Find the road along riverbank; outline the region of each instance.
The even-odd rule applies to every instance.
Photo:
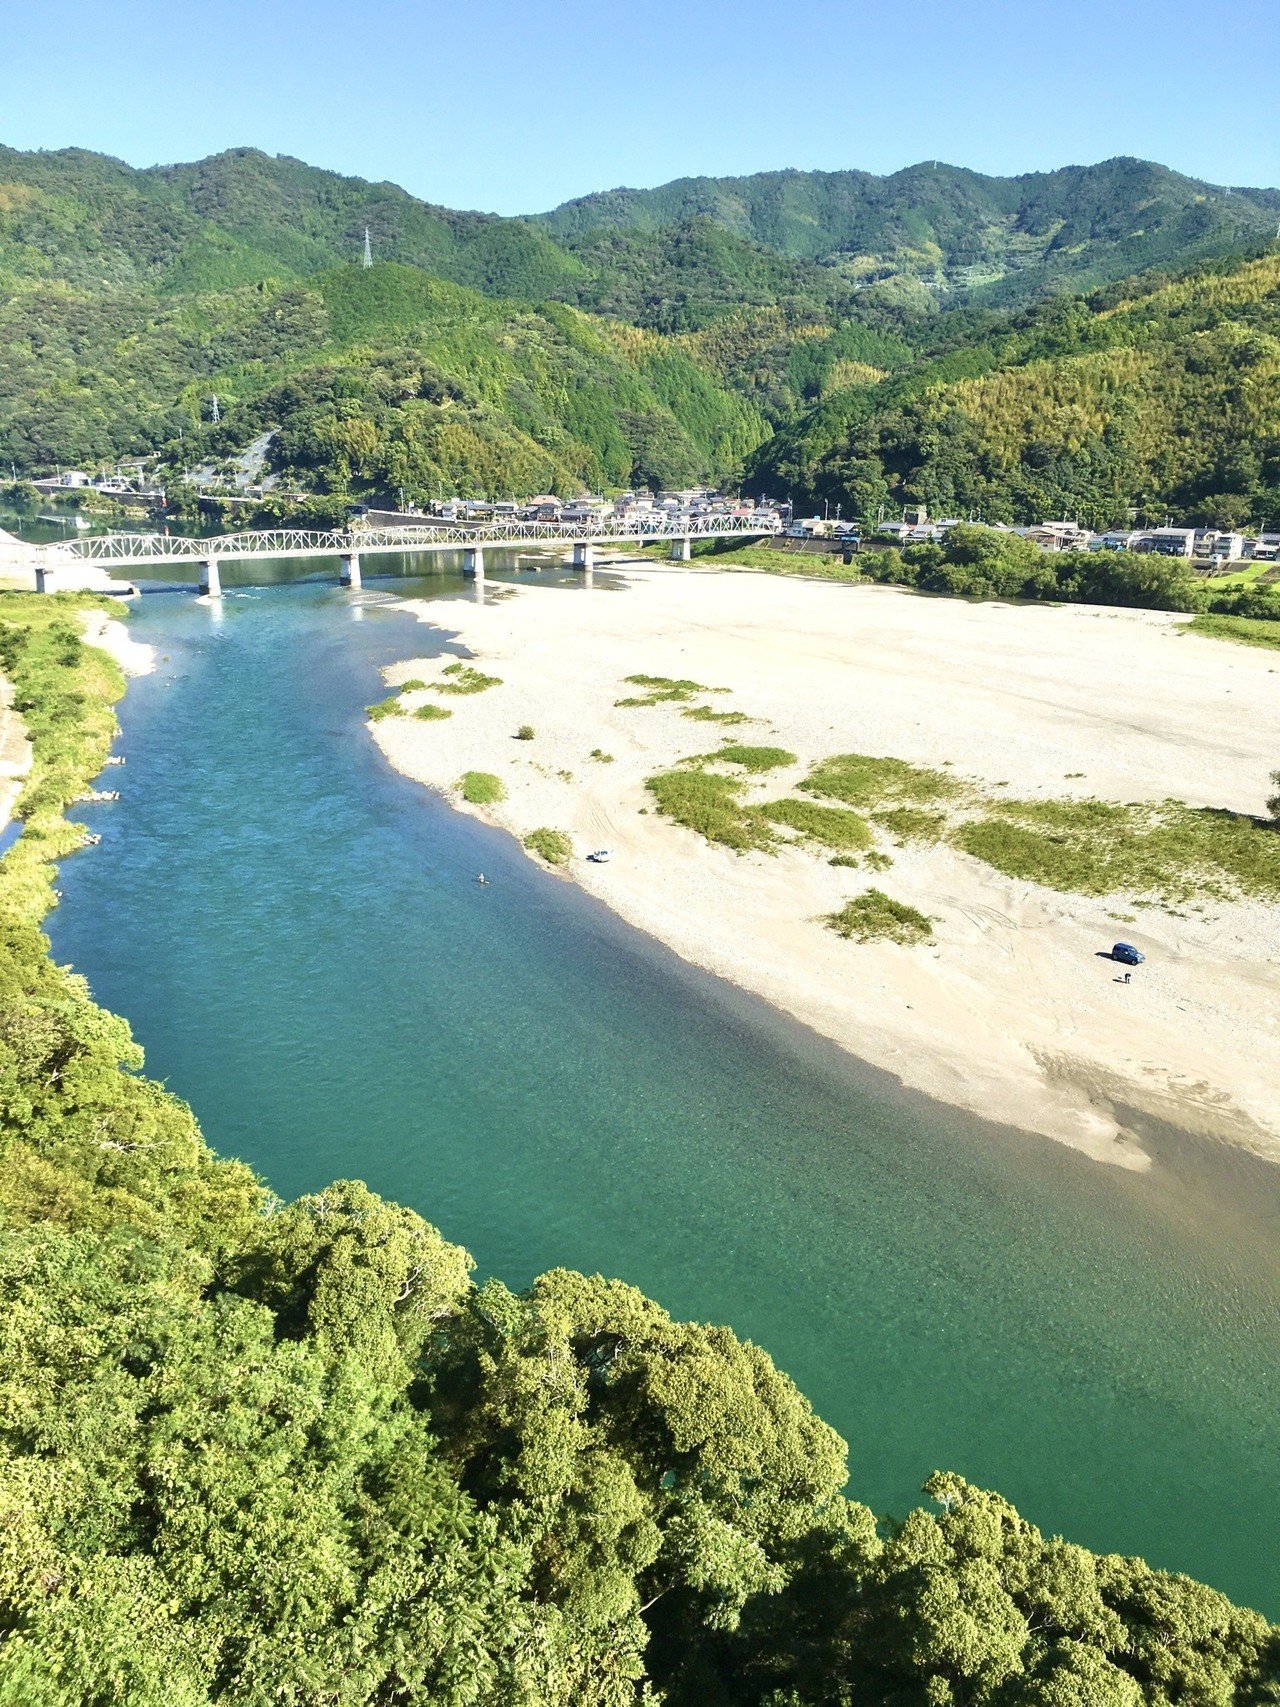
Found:
[[[831,847],[781,835],[740,853],[663,817],[646,781],[732,744],[776,750],[767,773],[710,761],[748,804],[794,796],[816,762],[852,752],[934,769],[984,798],[1164,802],[1258,813],[1280,723],[1280,677],[1269,654],[1184,634],[1166,613],[1086,607],[1019,607],[925,598],[893,589],[785,581],[763,575],[647,565],[627,569],[624,590],[568,599],[534,586],[482,604],[418,607],[492,683],[471,693],[441,658],[406,659],[387,682],[420,682],[372,730],[394,766],[522,838],[542,828],[563,832],[572,856],[559,868],[683,957],[753,991],[914,1089],[1133,1169],[1148,1165],[1125,1108],[1280,1159],[1280,906],[1260,895],[1155,901],[1123,893],[1083,896],[1005,875],[939,835],[895,834],[892,810],[857,864],[831,865]],[[872,886],[931,920],[930,942],[845,941],[825,920]],[[1103,952],[1119,937],[1138,941],[1148,958],[1129,984]],[[502,798],[468,804],[457,786],[468,771],[498,777]],[[583,856],[604,846],[612,858],[597,866]]]

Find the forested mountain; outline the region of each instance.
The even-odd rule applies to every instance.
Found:
[[[22,471],[156,452],[172,466],[230,454],[270,428],[274,470],[320,491],[341,495],[487,493],[729,479],[753,450],[753,481],[861,504],[923,491],[936,504],[1022,518],[1066,505],[1109,520],[1127,507],[1231,499],[1241,515],[1266,507],[1271,486],[1265,349],[1243,335],[1275,336],[1265,274],[1243,268],[1233,347],[1222,309],[1193,294],[1172,318],[1155,304],[1168,279],[1122,290],[1152,303],[1149,315],[1064,293],[1151,265],[1174,268],[1225,252],[1258,251],[1280,210],[1278,191],[1223,191],[1133,159],[1006,180],[929,164],[882,178],[852,171],[683,180],[652,191],[613,191],[526,221],[450,211],[378,185],[241,148],[189,165],[139,170],[82,150],[29,154],[0,148],[0,460]],[[1090,400],[1068,410],[1061,387],[1085,387]],[[987,375],[987,390],[941,391]],[[376,265],[358,266],[368,228]],[[1056,406],[1040,387],[1053,362]],[[1199,339],[1178,369],[1183,332]]]
[[[0,594],[0,662],[33,738],[35,763],[17,804],[24,830],[0,863],[0,1701],[35,1707],[854,1707],[1267,1707],[1280,1688],[1280,1629],[1191,1579],[1044,1535],[1002,1498],[940,1473],[928,1481],[929,1507],[883,1523],[846,1491],[847,1447],[763,1351],[722,1327],[680,1322],[623,1282],[554,1269],[523,1292],[471,1280],[471,1259],[419,1216],[348,1180],[285,1204],[242,1163],[210,1152],[187,1105],[147,1077],[126,1022],[94,1005],[84,981],[50,959],[41,921],[54,899],[55,865],[83,835],[62,813],[103,765],[123,682],[105,655],[82,645],[72,597]]]
[[[833,263],[853,281],[901,272],[995,300],[1022,300],[1052,286],[1077,289],[1158,266],[1173,266],[1246,247],[1274,233],[1280,210],[1280,191],[1214,187],[1148,162],[1121,157],[1096,165],[1007,178],[992,177],[933,161],[883,177],[861,172],[769,172],[741,178],[685,178],[652,190],[617,189],[569,202],[541,218],[548,232],[575,245],[599,230],[661,231],[694,218],[709,219],[731,233],[794,257]]]
[[[754,407],[715,383],[684,349],[652,333],[586,315],[566,306],[489,298],[407,266],[384,263],[367,270],[352,265],[290,285],[263,284],[196,296],[89,295],[60,286],[31,287],[0,301],[0,342],[7,352],[0,381],[0,455],[28,468],[60,461],[92,464],[135,450],[184,449],[190,459],[231,453],[265,430],[280,429],[272,451],[275,467],[321,491],[396,490],[424,496],[476,489],[498,494],[646,481],[674,484],[732,470],[766,430]],[[209,398],[219,396],[222,421],[213,427]]]
[[[33,154],[0,148],[0,289],[26,279],[59,280],[96,292],[104,288],[162,294],[219,291],[268,279],[295,280],[358,260],[367,226],[378,258],[416,266],[436,276],[494,294],[541,299],[583,269],[542,230],[526,222],[455,212],[423,203],[392,184],[372,184],[250,149],[231,150],[192,164],[136,170],[115,159],[77,149]]]
[[[1280,524],[1280,249],[1250,260],[1207,264],[1174,279],[1159,276],[1041,305],[1010,321],[960,316],[942,325],[934,348],[895,377],[835,390],[757,451],[748,482],[842,503],[856,513],[921,500],[935,513],[1011,521],[1072,514],[1095,526],[1123,522],[1135,508],[1143,519],[1163,520],[1166,511],[1213,525]]]

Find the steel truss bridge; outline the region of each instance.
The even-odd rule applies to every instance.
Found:
[[[57,542],[36,549],[34,553],[46,573],[85,564],[149,565],[189,562],[197,565],[262,558],[301,557],[357,558],[372,554],[502,550],[528,545],[576,547],[575,559],[590,563],[588,548],[618,544],[672,542],[677,548],[699,539],[760,538],[772,531],[770,525],[748,525],[744,519],[710,515],[692,518],[622,519],[574,524],[520,522],[473,525],[365,527],[326,531],[292,528],[247,531],[201,538],[139,533],[110,534]]]

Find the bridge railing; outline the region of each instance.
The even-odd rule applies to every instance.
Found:
[[[571,544],[584,541],[601,544],[626,541],[758,536],[771,530],[768,523],[751,525],[742,519],[713,515],[689,518],[591,520],[581,523],[524,522],[427,526],[354,526],[345,530],[274,529],[252,530],[202,538],[136,533],[98,535],[37,548],[47,566],[80,562],[163,562],[250,558],[475,548],[497,549],[526,543]]]

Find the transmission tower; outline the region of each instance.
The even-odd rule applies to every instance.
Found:
[[[372,267],[373,263],[371,241],[369,228],[366,226],[364,234],[364,244],[362,262],[362,266],[367,269]]]
[[[215,393],[211,398],[211,419],[212,423],[217,424],[220,420],[220,412],[218,396]]]

